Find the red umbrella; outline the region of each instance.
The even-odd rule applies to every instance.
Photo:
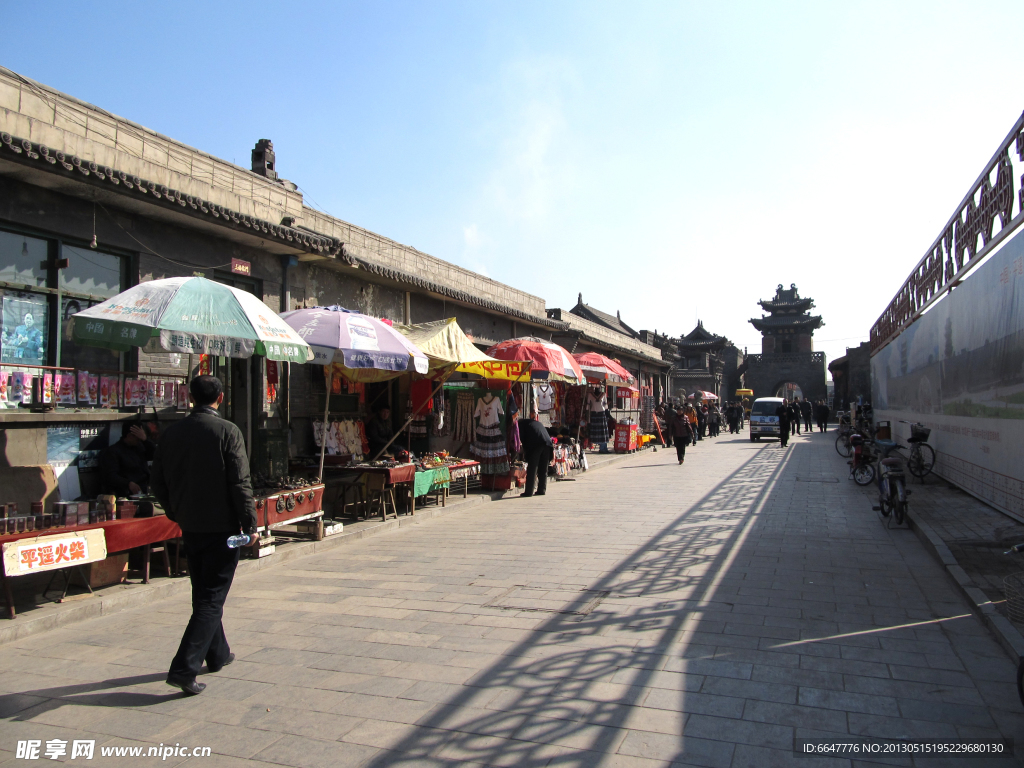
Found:
[[[535,379],[545,379],[573,384],[585,384],[585,377],[579,365],[564,348],[549,341],[534,337],[521,337],[500,342],[486,351],[489,356],[502,360],[522,360],[531,362],[531,376]]]
[[[635,381],[635,377],[616,361],[598,353],[577,353],[572,356],[579,364],[585,375],[590,379],[606,381],[612,384],[631,384]]]

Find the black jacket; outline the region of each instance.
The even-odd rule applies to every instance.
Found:
[[[101,481],[101,492],[122,497],[130,495],[129,482],[135,482],[144,493],[149,491],[150,473],[148,462],[154,458],[155,447],[151,441],[147,440],[137,447],[130,446],[122,439],[103,451],[100,457],[99,466]]]
[[[672,437],[681,437],[689,439],[692,438],[692,427],[685,415],[674,414],[670,422],[669,429]]]
[[[779,418],[780,426],[788,427],[790,423],[791,411],[789,406],[781,405],[776,409],[776,414]]]
[[[812,405],[809,401],[803,400],[799,405],[799,409],[804,419],[810,419],[812,414]]]
[[[247,456],[241,431],[235,425],[221,418],[215,409],[202,406],[194,409],[187,418],[168,427],[161,438],[152,466],[152,488],[169,518],[177,523],[184,532],[222,533],[255,532],[257,524]]]
[[[522,419],[518,421],[520,436],[524,453],[530,453],[541,448],[551,448],[553,444],[551,437],[546,428],[538,421],[531,419]]]

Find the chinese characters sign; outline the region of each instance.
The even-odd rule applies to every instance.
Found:
[[[2,544],[4,573],[8,576],[15,576],[51,570],[103,560],[107,555],[104,530],[94,529],[80,532],[20,539]]]

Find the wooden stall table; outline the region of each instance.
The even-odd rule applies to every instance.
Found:
[[[413,463],[408,464],[402,464],[392,467],[376,467],[368,465],[356,465],[345,467],[345,471],[358,472],[362,475],[373,474],[382,476],[386,486],[407,486],[410,500],[409,505],[410,513],[415,514],[415,503],[414,499],[416,467]]]
[[[178,525],[163,515],[157,515],[152,517],[105,521],[100,523],[60,528],[52,528],[0,536],[0,546],[12,542],[40,537],[54,536],[100,529],[104,532],[107,556],[142,547],[144,552],[144,564],[143,583],[149,583],[150,545],[178,538],[182,535]],[[7,581],[8,577],[0,562],[0,576],[3,580],[3,588],[8,617],[13,619],[15,615],[13,596]]]
[[[449,473],[452,484],[459,480],[463,480],[463,491],[464,498],[468,498],[468,488],[469,478],[480,475],[480,462],[468,460],[455,465],[448,465]]]
[[[451,479],[449,468],[443,465],[424,470],[418,470],[415,474],[413,490],[413,501],[415,505],[415,499],[432,493],[440,496],[442,506],[446,506],[446,499]]]

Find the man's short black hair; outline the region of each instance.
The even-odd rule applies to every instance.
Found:
[[[189,387],[190,393],[195,406],[207,406],[216,402],[218,397],[222,394],[223,388],[220,380],[216,377],[209,375],[201,375],[191,380]]]

